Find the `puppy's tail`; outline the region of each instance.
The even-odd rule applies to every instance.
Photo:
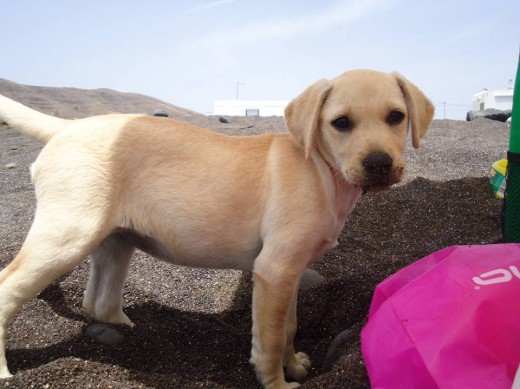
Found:
[[[23,134],[40,141],[45,144],[65,126],[67,120],[58,118],[41,113],[19,103],[4,96],[0,95],[0,119],[1,119],[17,129]]]

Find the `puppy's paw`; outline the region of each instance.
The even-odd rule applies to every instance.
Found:
[[[116,317],[112,323],[119,324],[123,324],[127,325],[132,328],[136,327],[135,326],[135,325],[128,317],[125,313],[121,311]]]
[[[129,317],[121,310],[117,310],[110,312],[100,312],[98,309],[97,311],[93,308],[83,305],[83,312],[85,316],[102,323],[117,324],[122,324],[127,325],[132,328],[136,325],[129,319]]]
[[[293,355],[291,359],[287,361],[286,370],[286,374],[290,377],[299,381],[304,379],[308,372],[308,370],[311,366],[311,362],[309,357],[303,352],[300,352]]]

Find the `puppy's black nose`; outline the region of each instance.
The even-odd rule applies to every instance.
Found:
[[[369,154],[363,161],[362,164],[367,174],[373,176],[382,176],[390,174],[392,169],[393,161],[391,157],[387,153],[377,152]]]

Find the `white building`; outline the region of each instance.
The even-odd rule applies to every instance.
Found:
[[[473,95],[472,100],[472,110],[477,111],[481,111],[487,109],[508,110],[512,110],[513,96],[513,87],[511,86],[505,89],[489,90],[486,88],[482,91]]]
[[[275,100],[270,101],[262,100],[218,100],[214,102],[213,115],[236,116],[283,116],[285,107],[288,105],[289,101]]]

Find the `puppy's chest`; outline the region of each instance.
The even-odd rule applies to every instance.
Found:
[[[328,232],[321,241],[315,252],[314,258],[318,258],[322,256],[331,250],[338,246],[338,238],[343,229],[345,225],[347,214],[342,214],[331,218],[332,220],[331,225]]]
[[[345,226],[347,217],[351,214],[362,193],[361,189],[349,185],[345,185],[336,191],[334,206],[330,211],[330,223],[328,227],[328,231],[317,250],[317,257],[321,256],[333,249],[339,244],[337,239]]]

